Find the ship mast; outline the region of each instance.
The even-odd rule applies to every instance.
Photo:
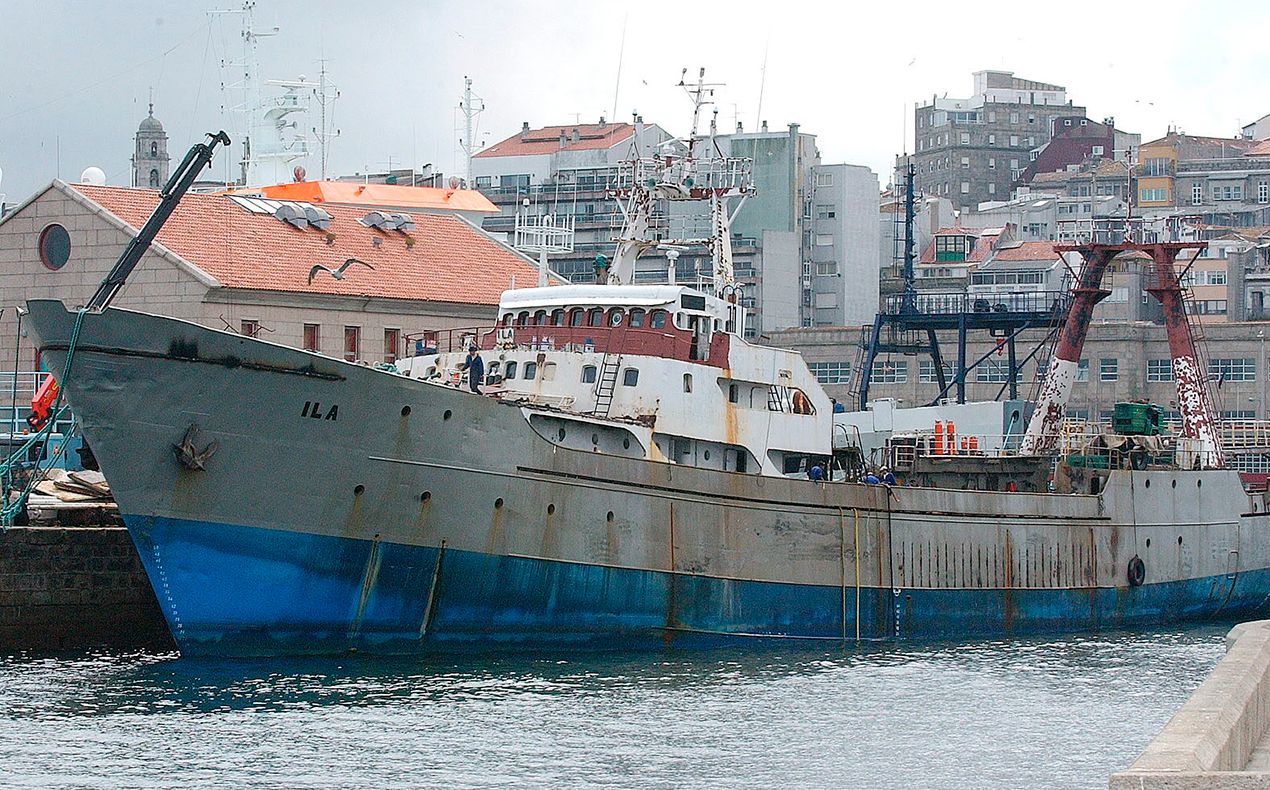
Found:
[[[694,247],[708,249],[711,259],[710,289],[717,297],[735,296],[730,227],[743,204],[755,191],[752,179],[753,160],[747,158],[724,156],[717,138],[717,109],[711,117],[708,136],[698,135],[702,109],[713,102],[714,89],[720,85],[704,82],[705,68],[701,68],[696,82],[688,86],[681,77],[680,84],[693,102],[693,118],[690,134],[676,146],[664,144],[658,153],[646,156],[640,146],[643,120],[636,116],[635,146],[630,159],[619,166],[619,186],[613,193],[624,219],[607,282],[613,285],[633,284],[638,256],[651,249],[665,250],[672,266],[681,251]],[[685,228],[672,228],[665,203],[705,202],[709,204],[708,229],[694,233]],[[668,270],[667,282],[674,284],[673,268]]]

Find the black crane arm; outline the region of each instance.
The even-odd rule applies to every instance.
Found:
[[[87,305],[90,310],[102,311],[109,305],[184,195],[202,170],[209,166],[217,143],[228,146],[231,140],[223,130],[214,134],[208,133],[209,141],[195,144],[189,151],[160,193],[160,202],[145,224],[129,243],[112,269],[104,279]]]

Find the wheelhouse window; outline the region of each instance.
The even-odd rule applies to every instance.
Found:
[[[564,325],[565,321],[564,317],[565,313],[563,309],[557,309],[552,311],[551,318],[551,324],[557,326]]]
[[[588,325],[594,327],[603,325],[603,319],[604,311],[600,308],[595,308],[589,311],[588,320]]]
[[[584,311],[580,308],[575,308],[571,311],[570,318],[570,326],[579,326],[583,325]]]
[[[320,341],[320,329],[318,324],[313,324],[307,323],[303,325],[303,348],[305,351],[318,352]]]
[[[518,314],[517,319],[517,326],[524,326],[528,325],[529,317],[529,311],[523,311]]]
[[[582,368],[581,377],[581,383],[595,383],[597,376],[597,366],[593,365],[587,365]]]
[[[518,364],[515,360],[506,362],[505,369],[505,374],[504,376],[505,380],[513,380],[516,376]]]
[[[538,366],[536,362],[530,361],[524,365],[523,374],[523,380],[532,380],[536,377]]]
[[[534,325],[544,325],[546,321],[547,314],[545,310],[538,310],[534,315]]]
[[[641,308],[634,308],[630,310],[629,319],[629,326],[638,328],[644,326],[646,311]]]
[[[639,376],[639,370],[635,368],[626,368],[623,372],[623,386],[629,387],[633,387],[637,385]]]
[[[345,361],[354,362],[360,357],[360,326],[345,326],[344,331],[344,357]]]
[[[650,320],[650,327],[657,329],[664,328],[667,320],[667,312],[663,310],[656,310],[651,313]]]

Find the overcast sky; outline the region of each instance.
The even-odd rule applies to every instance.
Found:
[[[487,107],[478,124],[487,145],[518,132],[523,120],[534,126],[597,120],[602,113],[625,121],[634,111],[680,135],[688,129],[690,104],[676,85],[682,68],[706,66],[709,81],[725,83],[716,93],[721,126],[731,129],[738,118],[751,130],[761,113],[774,129],[795,121],[817,136],[825,161],[867,164],[887,183],[893,155],[911,145],[912,105],[936,95],[968,97],[975,69],[1006,69],[1023,77],[1062,84],[1095,120],[1114,115],[1118,126],[1152,140],[1173,124],[1193,134],[1233,135],[1240,124],[1270,112],[1269,5],[1251,2],[1051,3],[928,3],[646,2],[632,4],[579,0],[557,2],[257,0],[256,28],[281,28],[258,49],[265,78],[316,77],[322,55],[339,90],[330,171],[344,173],[430,163],[447,173],[461,173],[457,106],[466,74]],[[129,184],[132,137],[153,89],[156,116],[166,125],[174,161],[207,130],[242,126],[226,108],[236,103],[233,69],[221,65],[240,54],[238,15],[208,15],[208,11],[241,8],[241,0],[38,0],[0,0],[0,192],[16,203],[57,176],[73,181],[90,164],[103,168],[110,184]],[[240,153],[237,140],[231,156],[219,156],[214,172],[226,178]]]

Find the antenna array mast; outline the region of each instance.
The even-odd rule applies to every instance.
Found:
[[[465,156],[464,167],[464,176],[468,189],[472,185],[471,160],[476,148],[475,138],[476,130],[476,122],[479,116],[485,109],[485,104],[483,99],[473,94],[471,89],[473,80],[465,75],[463,99],[460,104],[460,110],[464,118],[464,135],[460,142],[460,146]]]
[[[320,58],[319,83],[313,94],[319,110],[319,125],[311,130],[318,142],[320,159],[320,178],[325,181],[327,174],[327,168],[330,145],[331,141],[340,136],[340,130],[336,129],[332,132],[329,125],[333,122],[333,109],[335,100],[339,98],[340,93],[336,85],[328,80],[326,64],[330,59]]]
[[[656,248],[666,252],[669,263],[668,282],[674,283],[674,263],[681,251],[694,247],[706,247],[712,260],[711,286],[717,296],[735,296],[730,227],[739,210],[753,190],[751,158],[724,156],[717,141],[717,110],[711,119],[709,136],[702,138],[698,135],[701,109],[711,103],[716,84],[706,84],[702,68],[694,85],[683,81],[688,69],[684,69],[679,84],[693,101],[693,117],[690,135],[684,140],[665,143],[657,153],[648,156],[638,147],[619,168],[619,186],[613,193],[625,220],[607,279],[610,284],[630,285],[634,280],[636,259],[644,252]],[[709,228],[707,232],[689,232],[680,237],[670,231],[665,203],[692,201],[710,203]]]

